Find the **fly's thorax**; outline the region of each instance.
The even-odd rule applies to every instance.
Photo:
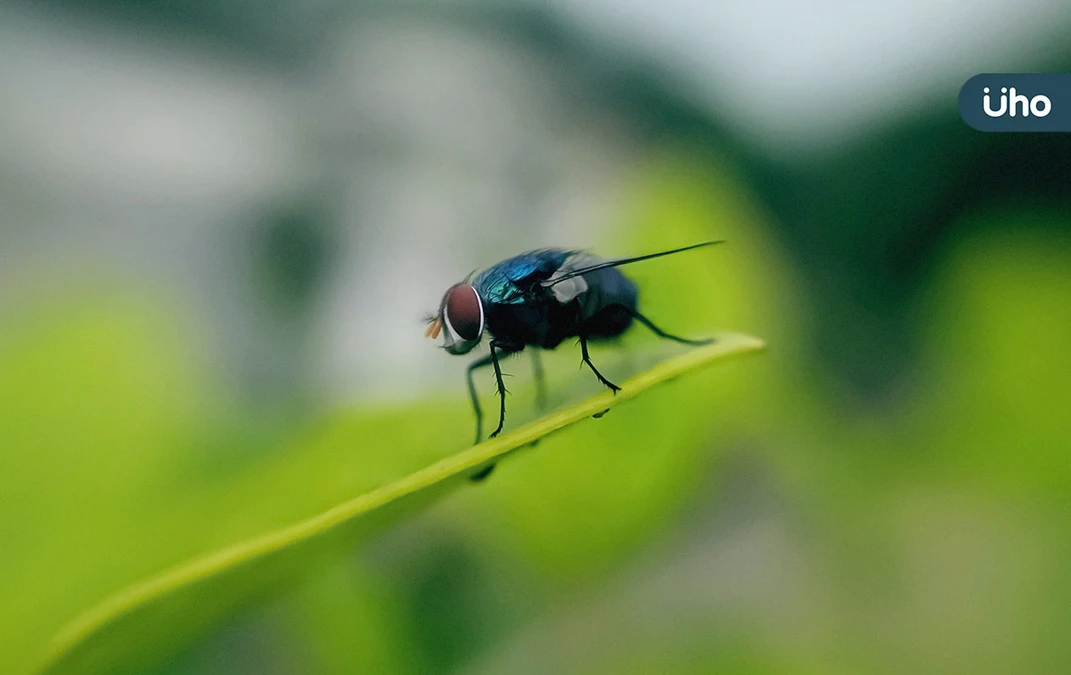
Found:
[[[487,305],[486,325],[488,331],[496,340],[515,345],[538,344],[540,337],[546,329],[547,321],[546,302],[537,298],[523,303],[499,304],[491,303]]]

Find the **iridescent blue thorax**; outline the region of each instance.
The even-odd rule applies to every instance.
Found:
[[[575,251],[552,248],[548,248],[524,253],[496,264],[479,274],[471,283],[486,303],[499,304],[520,304],[526,301],[533,284],[549,279]]]

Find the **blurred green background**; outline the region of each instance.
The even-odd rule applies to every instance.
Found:
[[[112,592],[191,557],[312,515],[468,446],[472,422],[463,384],[464,365],[422,339],[421,315],[469,271],[537,246],[590,247],[607,256],[631,255],[721,237],[730,245],[630,268],[653,320],[684,335],[740,330],[767,340],[767,354],[716,368],[653,391],[598,421],[581,424],[504,463],[486,484],[464,488],[362,543],[309,556],[300,579],[274,584],[222,620],[208,622],[195,609],[166,636],[146,636],[112,672],[187,673],[1051,673],[1071,670],[1071,136],[976,133],[960,121],[955,104],[960,85],[977,72],[1066,71],[1071,65],[1071,7],[1052,2],[762,3],[721,8],[706,3],[579,0],[516,3],[154,2],[23,0],[0,11],[0,672],[26,673],[57,629]],[[568,345],[547,361],[554,406],[597,391]],[[511,360],[510,425],[535,415],[529,363]],[[638,333],[597,354],[609,374],[633,371],[651,336]]]

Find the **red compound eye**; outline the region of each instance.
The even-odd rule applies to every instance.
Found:
[[[481,302],[478,295],[473,286],[466,284],[459,284],[448,290],[444,302],[444,317],[447,327],[459,338],[466,341],[476,340],[481,334],[483,329],[483,311]]]

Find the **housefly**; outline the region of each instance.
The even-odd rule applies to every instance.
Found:
[[[690,345],[710,344],[714,339],[690,340],[665,332],[638,311],[638,288],[617,267],[721,243],[716,240],[685,247],[626,259],[604,260],[584,251],[549,248],[527,252],[503,261],[447,289],[436,314],[429,316],[425,336],[436,340],[442,333],[444,350],[453,355],[464,355],[479,344],[485,332],[490,335],[490,353],[470,364],[467,370],[467,383],[476,419],[476,443],[481,441],[483,415],[473,379],[473,372],[489,365],[493,368],[500,402],[498,425],[489,437],[494,438],[502,431],[505,418],[505,388],[500,361],[507,356],[532,347],[540,398],[542,394],[542,372],[537,350],[552,350],[567,338],[578,338],[582,360],[602,384],[616,393],[621,388],[602,375],[589,356],[588,343],[620,336],[635,320],[662,338]],[[472,477],[478,481],[493,469],[492,465]]]

